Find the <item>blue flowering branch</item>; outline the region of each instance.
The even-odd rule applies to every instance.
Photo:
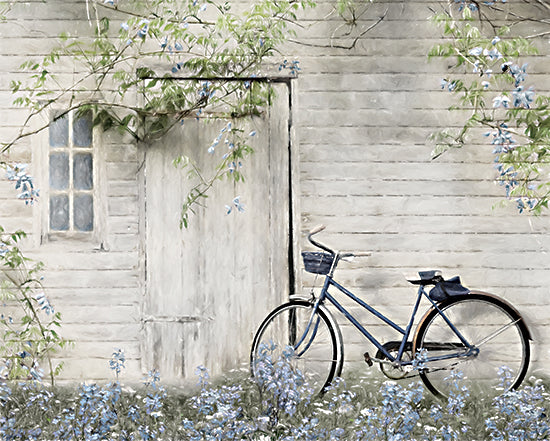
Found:
[[[468,111],[470,115],[459,130],[445,130],[431,135],[436,145],[433,155],[434,159],[450,148],[460,148],[471,141],[472,128],[486,128],[484,136],[489,140],[493,150],[496,174],[495,179],[504,189],[506,198],[515,202],[519,213],[527,212],[537,214],[548,207],[550,196],[550,182],[547,178],[550,153],[547,147],[550,143],[550,97],[536,92],[528,77],[529,64],[518,61],[521,57],[538,53],[530,40],[521,36],[513,36],[509,27],[496,25],[490,22],[491,11],[500,11],[508,2],[453,0],[448,11],[434,16],[434,22],[439,25],[449,42],[433,46],[428,56],[450,58],[454,60],[453,74],[441,81],[441,88],[458,96],[457,104],[448,109]],[[488,28],[491,33],[485,34],[483,30]],[[484,28],[483,23],[493,24]]]
[[[188,156],[180,156],[173,161],[175,166],[187,171],[187,178],[197,183],[189,192],[182,207],[180,219],[180,228],[188,228],[190,215],[195,213],[196,206],[203,207],[210,190],[218,181],[225,180],[236,182],[244,182],[244,177],[242,170],[244,160],[254,152],[250,140],[257,134],[254,130],[246,134],[242,128],[236,127],[233,122],[227,122],[220,130],[216,137],[207,149],[208,154],[212,156],[218,156],[218,164],[211,176],[206,176],[197,164]],[[226,214],[233,212],[243,212],[245,208],[240,196],[236,196],[230,204],[225,206]]]
[[[54,367],[51,356],[68,345],[69,341],[60,336],[61,314],[55,311],[45,293],[40,274],[43,264],[34,262],[24,256],[19,244],[27,235],[20,231],[8,235],[0,225],[0,295],[3,310],[8,306],[17,307],[12,313],[0,313],[0,338],[2,342],[0,349],[0,379],[41,379],[44,374],[40,364],[45,361],[48,365],[48,374],[52,384],[62,368],[62,363]]]
[[[51,383],[54,384],[54,378],[60,371],[63,365],[53,366],[51,355],[69,343],[57,333],[61,325],[61,315],[55,311],[45,293],[40,274],[43,266],[40,262],[36,263],[25,257],[19,244],[27,237],[23,231],[8,233],[0,225],[0,297],[2,311],[0,315],[0,337],[2,344],[0,348],[0,379],[41,379],[44,373],[39,363],[47,361]],[[33,179],[27,172],[27,164],[4,164],[7,179],[12,182],[19,193],[17,197],[28,205],[33,205],[40,193],[34,186]],[[16,306],[15,314],[3,312],[8,307]]]
[[[15,189],[19,190],[18,199],[24,200],[26,205],[33,205],[35,201],[39,196],[39,190],[35,188],[32,177],[27,172],[28,164],[23,164],[19,163],[14,165],[6,164],[5,166],[7,179],[15,183]]]
[[[11,81],[11,90],[17,96],[13,104],[28,109],[29,114],[17,136],[0,144],[0,153],[4,153],[19,140],[47,129],[48,124],[32,123],[57,106],[79,111],[93,110],[95,125],[129,134],[138,142],[149,142],[161,139],[168,131],[190,117],[231,120],[232,151],[211,157],[216,162],[214,175],[208,177],[194,164],[193,170],[203,177],[191,190],[183,204],[181,226],[186,227],[195,208],[204,205],[207,194],[216,182],[227,178],[234,182],[242,181],[242,161],[253,152],[244,138],[236,135],[245,117],[264,114],[272,102],[273,92],[268,82],[255,79],[266,78],[274,57],[280,56],[279,48],[293,33],[292,26],[297,20],[297,12],[316,6],[312,0],[256,1],[244,12],[234,12],[231,2],[207,0],[194,1],[154,0],[146,2],[124,2],[116,0],[88,0],[85,5],[88,18],[94,26],[95,35],[78,37],[66,32],[61,35],[58,46],[42,59],[29,59],[22,64],[21,70],[28,75],[26,80]],[[62,83],[55,75],[56,65],[62,56],[82,68],[72,84]],[[23,198],[31,202],[36,196],[32,181],[26,181],[15,174]],[[285,60],[279,64],[291,76],[298,75],[298,62]],[[122,23],[112,30],[112,20],[119,22],[122,17]],[[115,93],[104,93],[106,87]],[[86,97],[81,93],[86,84]],[[215,152],[217,144],[208,148]]]

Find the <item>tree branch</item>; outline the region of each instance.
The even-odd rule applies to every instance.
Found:
[[[388,7],[383,14],[383,15],[379,17],[377,21],[370,26],[359,34],[358,36],[354,38],[353,42],[349,45],[335,45],[337,44],[324,45],[309,43],[302,42],[297,40],[291,39],[288,40],[289,42],[301,45],[301,46],[323,48],[329,48],[350,50],[354,49],[358,41],[366,34],[374,28],[384,20],[388,12]]]

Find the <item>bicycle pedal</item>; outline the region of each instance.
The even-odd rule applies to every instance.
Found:
[[[373,362],[368,352],[363,353],[364,359],[368,366],[371,367],[373,366]]]

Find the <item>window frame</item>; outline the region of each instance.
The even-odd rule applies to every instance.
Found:
[[[77,110],[75,109],[67,110],[60,107],[49,111],[48,120],[43,122],[48,126],[42,132],[40,147],[40,163],[44,165],[39,167],[41,172],[40,181],[41,216],[39,237],[41,243],[63,240],[73,240],[83,243],[89,243],[95,248],[105,249],[104,230],[104,218],[105,214],[104,197],[104,162],[101,154],[102,132],[98,127],[92,127],[92,136],[91,145],[86,147],[74,146],[72,138],[73,123]],[[69,155],[69,190],[65,191],[50,189],[50,154],[54,151],[61,152],[66,151]],[[92,180],[93,184],[91,190],[74,190],[73,161],[75,154],[86,152],[92,154]],[[69,192],[69,230],[53,230],[50,225],[50,200],[53,195]],[[79,231],[74,228],[74,194],[91,194],[93,207],[93,222],[91,231]],[[64,113],[68,114],[69,146],[53,147],[50,143],[50,124],[54,117]]]

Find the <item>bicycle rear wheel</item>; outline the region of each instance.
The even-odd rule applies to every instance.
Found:
[[[289,346],[293,349],[293,353],[289,359],[290,364],[302,374],[315,393],[322,393],[335,377],[341,374],[343,359],[343,347],[341,334],[338,326],[330,314],[325,308],[321,307],[313,314],[313,305],[307,301],[297,300],[281,305],[270,313],[260,326],[254,338],[251,353],[251,372],[254,377],[259,377],[259,364],[262,360],[261,352],[267,347],[274,348],[271,357],[273,361],[277,360]]]
[[[470,392],[484,394],[481,396],[494,396],[519,387],[526,374],[530,358],[529,333],[523,319],[515,309],[503,300],[489,294],[473,292],[467,295],[453,297],[440,303],[438,307],[471,345],[475,345],[479,352],[475,355],[427,362],[424,368],[420,370],[420,377],[428,389],[436,395],[448,396],[453,386],[448,378],[453,373],[460,372],[464,375],[459,384],[467,387]],[[413,342],[414,354],[424,349],[427,351],[427,357],[442,356],[465,353],[467,349],[436,309],[432,307],[419,324]],[[506,378],[499,374],[500,368],[507,368]]]

